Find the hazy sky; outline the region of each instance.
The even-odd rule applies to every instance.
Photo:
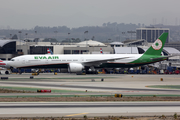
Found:
[[[41,26],[62,26],[64,25],[70,27],[92,26],[96,26],[96,25],[100,26],[104,23],[110,22],[125,23],[144,23],[145,25],[163,23],[167,25],[180,25],[180,0],[0,0],[0,28],[7,28],[7,25],[14,29],[25,28],[30,29],[35,27],[36,25]]]

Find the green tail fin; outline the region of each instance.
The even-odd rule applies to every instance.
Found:
[[[165,43],[168,36],[168,33],[162,33],[161,35],[152,45],[144,54],[151,55],[159,55],[160,56],[163,49]]]

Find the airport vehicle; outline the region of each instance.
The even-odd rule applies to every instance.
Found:
[[[80,72],[83,70],[87,70],[89,69],[94,70],[97,68],[118,68],[125,67],[127,68],[145,65],[168,59],[168,57],[172,57],[170,56],[161,56],[161,53],[166,40],[168,36],[168,33],[163,33],[152,45],[144,54],[88,54],[68,55],[61,55],[57,54],[49,55],[24,55],[12,58],[10,62],[8,64],[13,67],[16,68],[68,68],[69,72],[76,72],[74,73]]]

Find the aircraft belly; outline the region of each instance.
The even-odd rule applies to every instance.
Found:
[[[128,68],[141,66],[146,64],[139,64],[125,63],[105,63],[100,66],[98,67],[101,68]]]
[[[135,60],[136,59],[130,59],[126,58],[128,59],[115,60],[114,63],[129,63]]]
[[[68,63],[61,63],[59,64],[35,64],[37,65],[33,64],[19,67],[20,68],[68,68]]]

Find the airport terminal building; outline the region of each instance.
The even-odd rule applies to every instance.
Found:
[[[12,40],[0,40],[0,59],[5,60],[10,60],[11,58],[16,56],[16,41]]]
[[[168,32],[169,34],[169,29],[165,28],[138,28],[137,30],[136,28],[137,34],[137,39],[135,40],[126,40],[122,42],[102,43],[97,41],[91,40],[84,41],[77,43],[62,43],[54,41],[49,41],[45,42],[39,41],[11,40],[12,39],[6,40],[0,40],[0,59],[5,60],[9,60],[14,57],[17,56],[29,54],[47,54],[47,48],[49,48],[52,50],[53,54],[102,54],[99,49],[103,49],[103,54],[143,54],[147,49],[163,32]],[[176,55],[179,57],[174,57],[169,59],[172,63],[176,63],[176,67],[180,63],[179,58],[180,54],[179,50],[176,49],[171,47],[164,47],[162,54],[163,55]],[[169,64],[169,62],[164,62],[164,64]],[[168,43],[169,41],[169,35],[167,41]]]
[[[166,41],[166,43],[169,43],[169,38],[170,34],[169,30],[170,32],[169,28],[157,28],[151,27],[147,27],[145,28],[137,28],[136,31],[136,39],[145,39],[147,42],[152,43],[163,33],[166,32],[168,33],[168,37]]]

